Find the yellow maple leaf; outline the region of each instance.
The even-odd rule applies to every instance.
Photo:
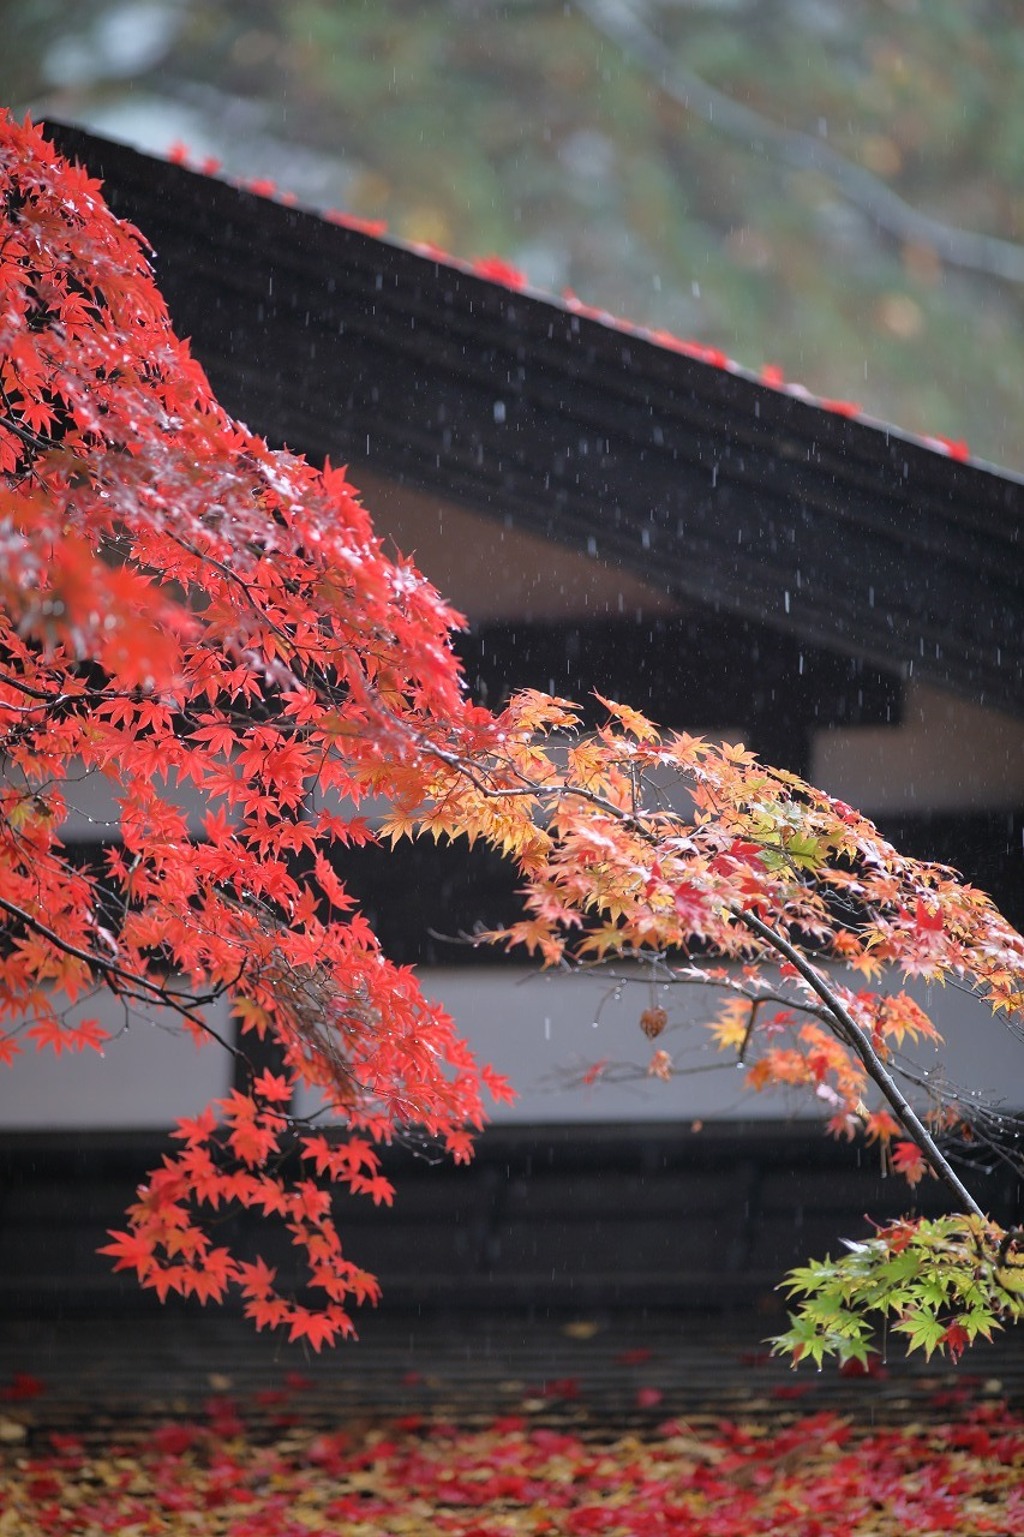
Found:
[[[640,741],[658,742],[659,736],[658,730],[650,720],[632,707],[610,700],[595,690],[594,696],[622,726]]]

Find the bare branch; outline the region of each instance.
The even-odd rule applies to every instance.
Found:
[[[944,263],[1016,283],[1024,283],[1024,247],[1004,239],[951,226],[914,208],[875,175],[846,159],[821,139],[783,127],[711,86],[677,61],[669,61],[663,44],[626,0],[576,0],[577,7],[597,30],[617,44],[641,66],[671,98],[700,119],[755,154],[776,159],[799,170],[814,170],[827,177],[847,200],[861,209],[877,226],[902,242],[930,247]]]

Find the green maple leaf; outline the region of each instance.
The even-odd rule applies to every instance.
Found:
[[[918,1349],[924,1349],[926,1360],[930,1358],[935,1349],[939,1347],[946,1332],[946,1326],[932,1314],[924,1310],[911,1313],[894,1324],[895,1330],[906,1335],[908,1340],[908,1352]]]

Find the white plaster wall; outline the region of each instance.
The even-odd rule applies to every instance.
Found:
[[[532,621],[626,615],[636,617],[679,613],[679,603],[661,587],[649,585],[622,567],[503,521],[485,517],[432,492],[417,491],[360,465],[352,467],[352,477],[372,513],[377,531],[409,555],[453,607],[477,624],[507,620]]]
[[[495,1122],[687,1121],[731,1117],[822,1116],[828,1109],[809,1095],[745,1092],[744,1073],[714,1047],[701,1025],[714,1013],[716,996],[696,988],[674,988],[653,995],[647,984],[631,983],[617,991],[611,982],[517,970],[431,969],[420,977],[426,992],[444,1003],[479,1057],[509,1077],[519,1094],[514,1106],[494,1106]],[[194,1114],[229,1087],[231,1068],[229,1055],[213,1045],[201,1049],[166,1015],[152,1023],[137,1021],[107,1044],[102,1056],[92,1051],[59,1057],[29,1047],[10,1067],[0,1070],[0,1129],[141,1129],[169,1127],[178,1116]],[[920,1064],[992,1099],[1024,1108],[1024,1044],[998,1019],[957,990],[912,988],[946,1037],[944,1050],[920,1053]],[[574,1086],[584,1068],[604,1057],[613,1065],[645,1065],[654,1049],[639,1030],[639,1015],[652,1002],[667,1007],[672,1023],[658,1042],[687,1073],[666,1083],[640,1075],[629,1082]],[[120,1014],[91,1008],[113,1032],[122,1027]],[[316,1108],[308,1096],[298,1108]],[[224,1016],[213,1021],[223,1032]]]
[[[676,987],[653,993],[646,983],[631,983],[619,989],[591,975],[571,977],[527,971],[499,972],[468,969],[431,969],[420,974],[424,991],[445,1005],[477,1055],[509,1078],[519,1093],[515,1104],[493,1106],[494,1122],[688,1121],[740,1117],[828,1116],[828,1108],[809,1094],[746,1091],[744,1071],[717,1050],[702,1025],[714,1015],[718,995],[700,988]],[[1024,1043],[976,1001],[955,989],[909,987],[946,1039],[941,1050],[927,1048],[916,1054],[920,1066],[995,1100],[1024,1108]],[[667,1083],[640,1074],[627,1083],[599,1082],[587,1088],[573,1083],[587,1066],[605,1057],[613,1065],[646,1065],[654,1048],[639,1030],[639,1014],[653,1002],[667,1008],[672,1023],[655,1045],[671,1052],[674,1064],[687,1072]]]
[[[871,816],[896,811],[968,812],[974,810],[1017,810],[1024,806],[1024,721],[923,685],[907,684],[903,716],[900,726],[856,727],[817,731],[813,742],[811,782]]]
[[[0,1130],[128,1129],[135,1130],[168,1128],[178,1116],[197,1114],[211,1098],[228,1092],[231,1074],[231,1057],[214,1043],[200,1048],[168,1012],[153,1011],[151,1022],[135,1020],[126,1031],[120,1007],[107,998],[77,1012],[96,1018],[115,1037],[104,1044],[102,1055],[92,1049],[57,1056],[50,1050],[36,1051],[33,1041],[25,1041],[22,1053],[8,1066],[0,1068]],[[225,1010],[210,1014],[210,1021],[223,1035],[227,1022]]]

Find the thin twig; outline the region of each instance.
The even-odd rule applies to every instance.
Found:
[[[19,906],[0,896],[0,909],[30,929],[62,952],[83,962],[93,975],[100,974],[117,995],[130,997],[138,1001],[156,1002],[171,1009],[234,1055],[248,1061],[244,1054],[224,1040],[197,1011],[203,1005],[217,1001],[224,989],[201,994],[177,995],[170,989],[93,952],[85,950],[64,939],[54,930]]]

